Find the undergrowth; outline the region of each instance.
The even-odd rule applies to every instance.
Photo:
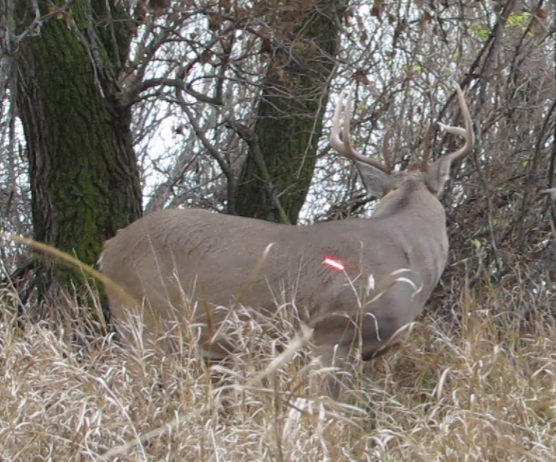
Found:
[[[431,313],[418,321],[403,346],[364,366],[355,365],[352,391],[342,404],[320,395],[318,383],[327,372],[306,348],[287,349],[295,337],[294,329],[284,321],[282,339],[254,326],[241,354],[226,363],[209,365],[200,358],[192,335],[183,335],[184,350],[168,356],[139,345],[120,345],[113,336],[91,337],[90,323],[83,323],[83,336],[74,335],[80,322],[69,330],[47,322],[18,325],[5,309],[0,316],[0,461],[13,461],[275,461],[556,461],[556,328],[547,313],[553,295],[546,293],[542,305],[522,316],[523,297],[505,289],[490,288],[477,293],[462,291],[452,309],[453,317],[440,320]]]

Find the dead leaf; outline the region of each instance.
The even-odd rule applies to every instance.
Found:
[[[361,69],[359,69],[355,72],[354,77],[355,81],[362,84],[367,85],[371,84],[370,83],[366,73]]]
[[[209,30],[213,31],[217,31],[220,30],[222,25],[225,20],[224,16],[220,13],[218,12],[216,13],[211,13],[209,16]]]
[[[384,9],[384,0],[374,0],[373,7],[372,5],[371,12],[371,16],[375,17],[380,18]]]

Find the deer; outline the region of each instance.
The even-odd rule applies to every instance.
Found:
[[[116,236],[105,242],[100,260],[101,271],[138,303],[131,303],[111,286],[106,288],[111,315],[118,326],[124,326],[134,315],[140,319],[144,338],[157,339],[176,322],[199,329],[198,346],[206,358],[221,360],[241,352],[222,326],[236,304],[248,307],[264,318],[272,318],[278,308],[277,298],[282,297],[296,314],[300,323],[311,328],[314,353],[335,371],[329,379],[326,392],[336,399],[345,387],[342,371],[357,358],[368,361],[381,355],[400,342],[404,331],[421,313],[446,266],[449,248],[444,207],[438,198],[450,177],[451,166],[472,151],[475,140],[470,113],[462,89],[456,84],[456,93],[464,127],[439,124],[444,132],[463,138],[463,146],[429,164],[427,149],[420,169],[394,172],[385,154],[384,162],[361,154],[353,147],[350,132],[351,91],[343,91],[335,107],[329,143],[340,155],[352,160],[368,193],[379,200],[370,217],[320,222],[308,225],[285,225],[249,218],[215,213],[201,209],[165,209],[149,213],[118,232]]]

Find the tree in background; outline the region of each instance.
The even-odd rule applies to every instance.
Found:
[[[131,22],[122,7],[102,0],[87,2],[73,2],[56,8],[46,1],[31,2],[20,0],[14,6],[18,25],[15,32],[20,38],[17,51],[18,84],[11,89],[17,94],[18,111],[25,134],[31,192],[33,238],[71,254],[90,266],[96,263],[104,240],[141,215],[141,198],[139,176],[130,130],[131,108],[118,97],[121,90],[118,80],[129,51]],[[39,288],[44,294],[56,281],[66,287],[75,279],[75,273],[62,266],[47,264],[40,267]]]
[[[249,148],[247,157],[243,164],[234,197],[235,211],[239,215],[292,224],[296,223],[310,186],[317,157],[318,143],[322,132],[323,118],[328,99],[328,91],[335,63],[334,57],[338,44],[341,22],[344,12],[344,0],[330,0],[311,2],[295,1],[285,6],[273,23],[289,24],[288,28],[276,27],[275,32],[284,36],[279,43],[273,43],[267,38],[263,41],[270,55],[266,78],[262,83],[262,95],[258,104],[254,129],[242,135]],[[294,3],[300,6],[292,9]]]
[[[474,291],[494,284],[529,286],[532,297],[554,284],[554,204],[537,191],[553,187],[556,161],[556,86],[554,58],[555,4],[544,0],[465,0],[460,2],[364,1],[243,2],[217,1],[184,2],[164,0],[108,2],[111,11],[102,13],[105,3],[91,2],[94,14],[83,14],[84,1],[68,1],[55,10],[18,10],[18,21],[6,21],[15,0],[0,5],[3,32],[18,23],[18,34],[2,32],[2,69],[22,50],[20,64],[32,64],[35,50],[25,48],[38,41],[37,32],[47,37],[53,63],[73,50],[86,50],[81,62],[89,69],[88,77],[77,72],[76,82],[86,77],[94,82],[90,93],[74,91],[55,109],[38,107],[37,113],[78,115],[89,107],[106,115],[105,129],[115,128],[111,119],[130,122],[146,213],[162,207],[183,205],[291,222],[298,220],[302,222],[370,215],[374,200],[363,195],[352,164],[329,153],[326,130],[331,116],[327,97],[355,81],[352,132],[354,143],[363,154],[380,157],[386,149],[396,169],[418,164],[424,149],[425,127],[432,126],[429,147],[433,158],[452,148],[453,139],[441,137],[434,124],[437,119],[452,124],[451,82],[458,81],[466,91],[478,135],[477,149],[458,168],[454,185],[443,197],[447,209],[452,259],[438,291],[438,301],[449,308],[466,277]],[[21,177],[24,140],[19,141],[13,99],[23,102],[11,78],[1,81],[2,111],[0,123],[0,204],[6,229],[28,233],[30,212],[28,184]],[[110,163],[103,159],[94,169],[106,169],[106,177],[92,175],[101,190],[119,187],[137,199],[137,187],[108,181]],[[56,198],[57,213],[68,214],[90,188],[77,192],[77,180],[71,194]],[[118,159],[116,166],[125,178],[133,177],[131,157]],[[54,243],[64,249],[80,249],[73,232],[63,232],[63,238],[76,243]],[[76,100],[98,92],[104,104],[80,103]],[[58,97],[65,88],[47,85],[44,79],[35,83]],[[16,265],[13,253],[2,250],[7,273]],[[82,149],[101,137],[81,133]],[[43,140],[27,129],[29,150]],[[41,219],[56,234],[53,216]],[[122,222],[106,223],[106,237]],[[71,70],[65,60],[57,65],[69,75]],[[95,124],[81,123],[81,129],[99,130]],[[60,151],[68,163],[73,147]],[[67,130],[49,132],[61,141]],[[133,43],[125,60],[127,39]],[[68,130],[68,142],[76,135]]]
[[[168,102],[181,108],[187,117],[194,117],[189,108],[191,97],[210,103],[214,109],[223,106],[222,87],[234,62],[235,33],[251,21],[252,14],[261,19],[250,40],[258,39],[264,31],[259,66],[268,76],[260,83],[263,95],[252,131],[234,119],[227,118],[229,130],[247,143],[248,152],[239,184],[227,154],[214,147],[208,151],[228,178],[228,212],[295,222],[310,185],[334,60],[341,18],[341,1],[311,1],[237,8],[223,1],[210,12],[175,5],[169,15],[167,2],[139,2],[134,5],[110,1],[68,2],[57,7],[45,2],[18,2],[4,13],[6,18],[16,17],[18,86],[13,86],[27,144],[34,239],[73,254],[85,263],[94,264],[100,252],[102,242],[140,215],[139,173],[130,130],[132,105],[150,99],[149,90],[157,87],[157,97],[164,91],[174,92]],[[202,49],[195,57],[188,56],[177,67],[157,66],[157,56],[165,56],[165,47],[175,44],[176,35],[189,28],[191,17],[208,17],[208,33],[189,43],[185,41],[185,48]],[[42,264],[39,290],[44,293],[56,281],[65,286],[75,283],[74,273],[63,267]],[[219,70],[213,97],[203,94],[187,83],[188,77],[207,65]],[[131,37],[139,26],[148,42],[139,43],[135,59],[128,60]],[[200,128],[196,134],[212,147]],[[162,70],[164,78],[155,77]]]

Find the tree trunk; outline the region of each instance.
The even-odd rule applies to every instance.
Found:
[[[307,195],[316,162],[317,144],[321,135],[323,118],[328,99],[329,82],[334,66],[334,57],[340,30],[341,17],[345,8],[343,0],[318,0],[313,3],[309,11],[295,11],[301,20],[298,27],[279,49],[274,51],[266,78],[260,103],[257,112],[257,121],[253,131],[247,139],[249,151],[241,172],[235,194],[236,214],[273,221],[294,224]],[[284,18],[283,25],[287,27],[287,20],[293,18]]]
[[[129,50],[129,22],[121,6],[114,6],[114,1],[92,0],[76,2],[43,22],[39,34],[22,42],[18,55],[18,108],[26,138],[32,196],[32,215],[35,240],[46,243],[71,254],[90,265],[96,263],[104,240],[141,215],[141,196],[138,170],[130,130],[131,108],[121,106],[116,97],[118,90],[117,78]],[[39,290],[44,297],[52,288],[80,285],[79,273],[60,265],[52,265],[45,257],[41,266]],[[17,0],[18,25],[27,26],[34,16],[29,0]],[[42,16],[52,11],[47,1],[38,0]]]

